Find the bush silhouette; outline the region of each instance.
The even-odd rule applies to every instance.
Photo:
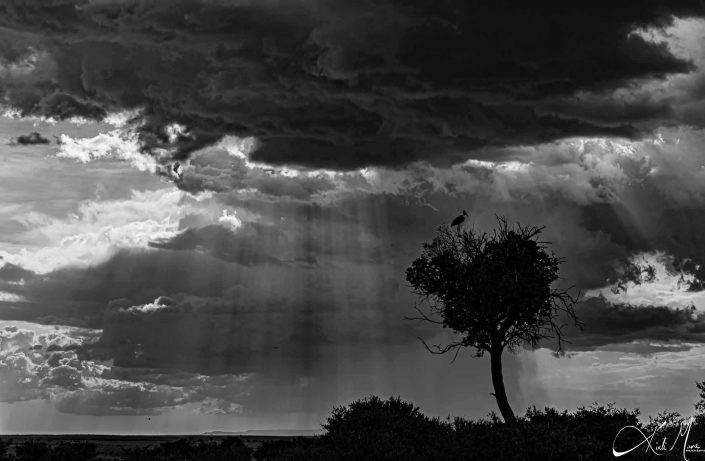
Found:
[[[257,461],[397,460],[450,461],[528,461],[540,460],[559,461],[568,459],[586,461],[612,459],[612,443],[619,430],[629,424],[647,430],[638,420],[639,411],[616,408],[612,405],[596,405],[586,408],[582,407],[573,412],[531,408],[512,425],[505,425],[494,413],[488,419],[470,420],[459,418],[449,421],[426,417],[412,404],[395,397],[385,400],[372,396],[333,410],[323,427],[327,432],[318,437],[266,443],[254,454]],[[635,432],[620,439],[627,446],[634,446],[641,441]],[[636,455],[624,459],[652,459],[649,453],[640,450]],[[667,457],[653,455],[653,459],[675,459],[670,452]]]
[[[544,460],[602,460],[611,458],[613,440],[618,431],[626,425],[638,425],[638,411],[631,412],[611,406],[594,406],[587,408],[579,408],[576,412],[558,411],[549,407],[542,410],[531,408],[512,426],[500,424],[498,419],[487,421],[470,421],[457,419],[455,423],[455,438],[449,459],[486,461],[493,460],[505,460],[528,461],[539,459]]]
[[[421,413],[418,407],[394,397],[384,400],[375,395],[352,402],[348,405],[335,408],[323,427],[327,431],[324,435],[316,437],[266,443],[256,452],[255,457],[258,461],[349,460],[377,460],[381,461],[424,460],[441,460],[446,459],[448,444],[453,438],[453,430],[451,425],[436,418],[429,418]]]
[[[386,401],[374,396],[353,402],[349,406],[335,408],[323,427],[327,432],[324,437],[328,439],[338,459],[371,459],[386,460],[435,459],[442,453],[445,444],[452,437],[452,430],[449,424],[425,416],[412,404],[393,397]]]

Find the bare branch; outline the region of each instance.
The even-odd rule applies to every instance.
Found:
[[[453,358],[450,363],[451,364],[453,364],[457,358],[461,349],[459,347],[455,349],[455,353]]]
[[[444,346],[436,345],[433,346],[434,350],[427,344],[423,338],[416,336],[421,341],[424,346],[430,353],[438,355],[444,354],[450,351],[464,346],[463,342],[458,342],[450,344]]]
[[[419,313],[420,317],[404,317],[405,320],[421,320],[440,325],[443,325],[443,321],[436,320],[431,318],[427,315],[415,304],[414,309]]]

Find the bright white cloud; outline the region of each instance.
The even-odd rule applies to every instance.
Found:
[[[173,143],[177,141],[180,136],[188,136],[188,130],[186,126],[177,123],[173,123],[166,126],[164,130],[168,137],[169,142]]]
[[[139,119],[142,112],[142,109],[135,109],[131,110],[125,110],[117,112],[112,112],[107,114],[102,121],[102,122],[113,126],[117,128],[123,128],[127,127],[128,123],[133,120]]]
[[[131,121],[139,120],[142,110],[140,109],[124,110],[116,112],[110,112],[100,121],[90,120],[83,117],[76,116],[61,120],[51,117],[39,115],[23,115],[19,109],[9,106],[0,104],[0,116],[11,120],[28,122],[32,123],[35,127],[42,125],[55,126],[63,122],[73,125],[86,126],[98,126],[105,124],[120,129],[127,129]]]
[[[690,284],[695,281],[695,276],[687,271],[676,270],[673,266],[674,258],[662,252],[657,251],[638,254],[633,256],[630,263],[642,268],[653,268],[652,276],[637,283],[631,281],[625,282],[622,290],[612,286],[586,292],[586,296],[590,297],[603,296],[609,303],[622,303],[637,306],[666,306],[676,308],[695,306],[698,311],[705,312],[705,291],[689,291]]]
[[[184,192],[173,189],[161,189],[154,191],[134,192],[130,198],[122,200],[95,200],[82,202],[75,214],[62,219],[36,213],[17,217],[26,225],[32,226],[23,235],[24,240],[37,242],[37,245],[13,253],[0,250],[0,255],[5,261],[39,273],[44,273],[66,265],[95,263],[105,259],[115,250],[121,248],[146,248],[151,240],[171,237],[179,233],[179,220],[190,213],[199,213],[198,201]]]
[[[218,218],[218,222],[230,229],[234,231],[242,226],[242,222],[237,216],[237,214],[234,210],[230,215],[227,210],[223,210],[222,215]]]
[[[173,188],[165,188],[151,191],[133,191],[129,198],[110,200],[87,200],[81,203],[75,212],[62,218],[58,218],[34,211],[18,215],[13,219],[27,228],[17,237],[27,245],[16,250],[0,250],[0,264],[11,263],[38,273],[46,273],[66,265],[87,265],[102,262],[117,250],[125,248],[148,248],[150,242],[172,238],[184,230],[184,221],[190,225],[203,226],[218,223],[234,231],[242,226],[243,220],[234,209],[224,208],[210,193],[195,195]],[[257,218],[246,214],[247,219]]]
[[[121,128],[102,133],[90,138],[75,138],[62,134],[60,138],[60,144],[57,157],[72,159],[84,163],[99,159],[115,159],[128,162],[140,171],[157,171],[157,160],[152,156],[142,153],[137,133],[133,130]]]
[[[241,138],[236,136],[224,136],[216,147],[222,148],[231,155],[247,162],[248,167],[253,168],[259,167],[263,168],[267,168],[268,166],[264,164],[249,161],[250,155],[257,145],[256,139],[252,137]]]
[[[0,302],[22,302],[27,300],[21,296],[17,295],[17,294],[0,291]]]

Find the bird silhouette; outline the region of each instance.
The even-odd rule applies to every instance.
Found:
[[[469,214],[464,210],[463,210],[461,215],[457,216],[451,223],[450,226],[451,228],[457,226],[459,230],[461,224],[465,221],[466,217],[469,217]]]

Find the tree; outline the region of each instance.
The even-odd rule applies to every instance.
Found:
[[[415,307],[420,316],[411,319],[428,321],[453,330],[460,338],[453,343],[431,347],[422,339],[424,345],[431,353],[442,354],[455,350],[456,355],[462,347],[473,347],[478,357],[488,352],[491,360],[491,374],[495,397],[500,411],[506,423],[513,424],[517,420],[508,402],[503,380],[501,357],[505,349],[515,352],[523,344],[535,348],[543,339],[557,337],[559,352],[564,341],[561,321],[568,320],[581,327],[573,309],[580,295],[573,297],[568,290],[552,286],[559,277],[558,272],[563,259],[555,256],[547,247],[547,243],[536,240],[544,228],[518,225],[510,228],[505,218],[497,216],[498,227],[490,234],[458,229],[454,231],[447,226],[439,227],[433,241],[423,244],[423,252],[406,271],[406,278],[419,298],[428,304],[430,310],[426,312],[417,305]]]

